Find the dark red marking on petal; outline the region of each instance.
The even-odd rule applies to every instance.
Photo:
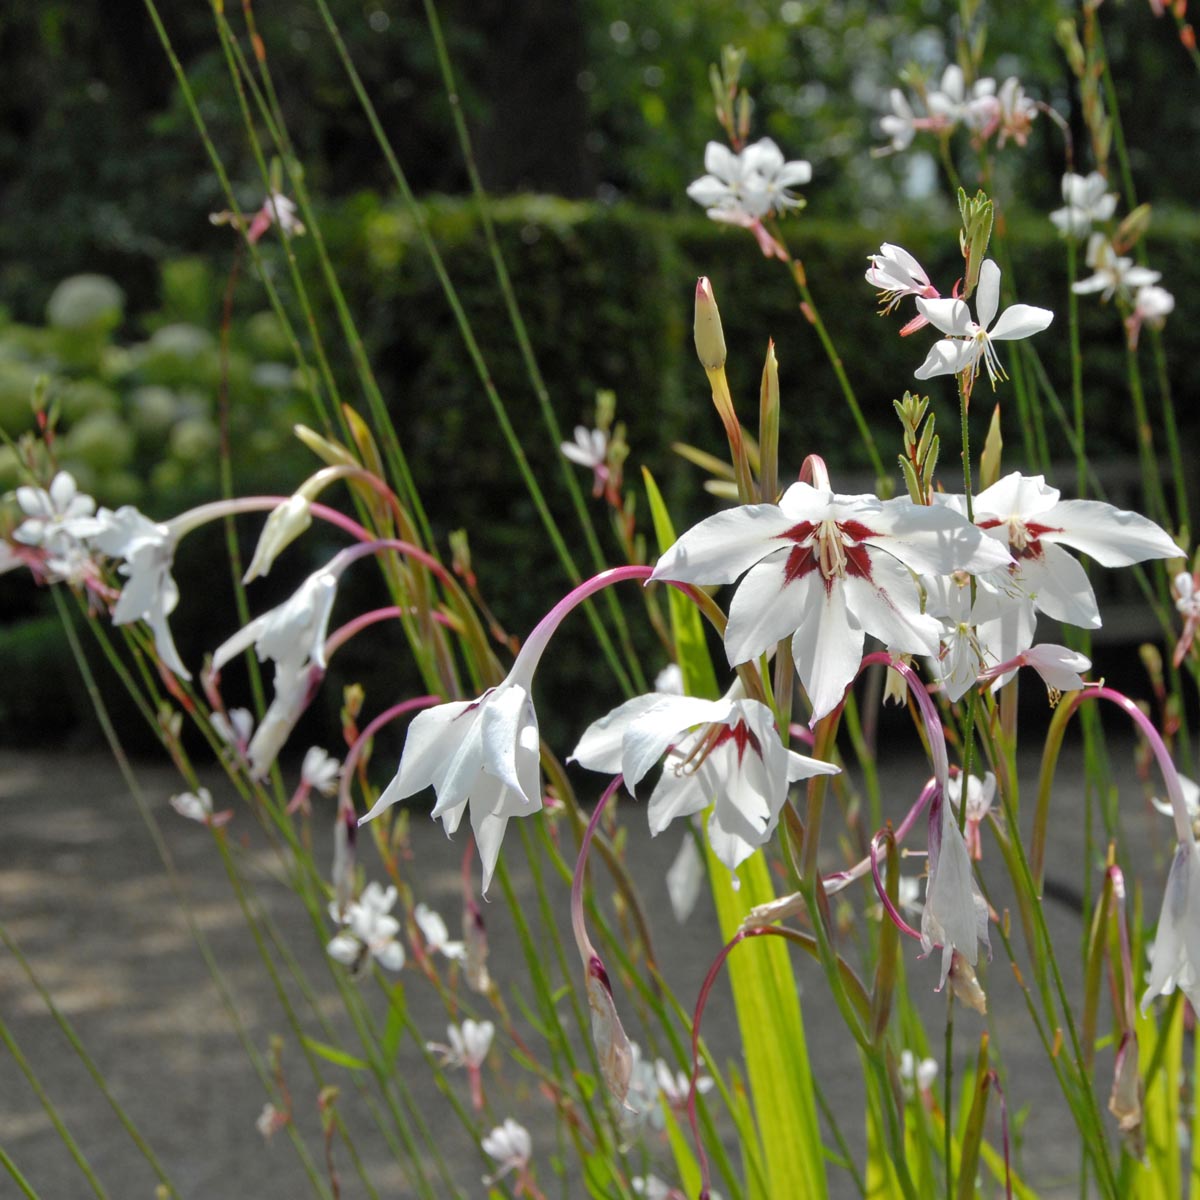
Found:
[[[763,758],[761,745],[756,735],[752,732],[744,721],[739,721],[734,727],[727,726],[722,729],[715,740],[712,748],[714,749],[731,740],[737,745],[738,762],[740,767],[743,760],[747,745],[757,754],[760,759]]]

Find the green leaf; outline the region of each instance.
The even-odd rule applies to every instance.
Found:
[[[334,1064],[353,1070],[369,1070],[369,1063],[335,1047],[306,1035],[302,1035],[301,1040],[306,1047],[320,1057]]]

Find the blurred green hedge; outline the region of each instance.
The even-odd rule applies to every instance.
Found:
[[[678,439],[720,454],[719,427],[691,347],[691,308],[695,276],[710,275],[722,310],[735,400],[748,427],[756,425],[758,381],[768,337],[775,340],[783,385],[782,473],[785,480],[809,452],[824,454],[832,469],[870,487],[866,458],[822,351],[784,268],[761,257],[747,234],[705,220],[538,196],[496,201],[496,230],[563,433],[590,422],[597,389],[614,389],[631,448],[626,483],[640,492],[640,465],[654,471],[681,526],[712,510],[695,471],[668,449]],[[441,544],[451,529],[467,528],[481,585],[502,622],[516,635],[525,634],[566,583],[469,360],[434,271],[405,212],[366,193],[324,213],[323,231]],[[182,260],[164,265],[161,308],[132,320],[120,312],[119,288],[92,277],[55,292],[46,327],[0,327],[0,421],[11,434],[27,422],[29,390],[39,373],[50,376],[49,396],[61,409],[63,457],[105,504],[133,501],[159,519],[216,492],[215,404],[220,368],[217,344],[224,265]],[[863,275],[867,255],[886,239],[909,247],[947,290],[959,271],[956,231],[821,223],[799,216],[787,228],[890,470],[900,441],[890,402],[907,389],[933,335],[898,338],[902,315],[881,319]],[[236,490],[291,490],[313,463],[288,434],[294,420],[315,420],[296,383],[277,324],[256,282],[243,280],[235,296],[229,370]],[[559,474],[560,453],[544,431],[472,204],[458,200],[430,200],[425,215],[534,470],[582,565],[581,543]],[[1186,446],[1196,445],[1197,327],[1192,314],[1200,221],[1157,217],[1149,256],[1179,300],[1166,332],[1172,382]],[[1121,332],[1114,310],[1082,296],[1089,449],[1098,457],[1130,454],[1134,443]],[[1012,227],[1011,281],[1021,301],[1055,309],[1056,324],[1033,343],[1066,402],[1066,251],[1046,220]],[[179,645],[193,664],[230,632],[231,605],[190,602],[184,578],[226,580],[219,537],[201,544],[184,546]],[[542,683],[553,700],[586,696],[593,716],[614,696],[581,620]],[[350,644],[322,696],[326,716],[337,710],[340,680],[362,676],[374,703],[385,704],[415,686],[398,643],[391,664]],[[250,595],[259,612],[315,561],[315,540]],[[944,479],[952,478],[957,440],[952,380],[931,381],[945,436]],[[24,733],[60,702],[49,672],[26,689]],[[0,579],[0,615],[35,617],[27,580]],[[1003,385],[1007,467],[1024,461],[1012,386]],[[347,580],[347,609],[380,599],[364,571]],[[977,450],[992,411],[990,389],[981,382],[972,416]],[[319,285],[313,290],[330,346],[338,345],[332,306]],[[348,352],[333,361],[346,399],[358,402]],[[312,238],[295,243],[307,279],[318,279]],[[0,631],[0,660],[26,637],[19,622]],[[1068,459],[1067,442],[1047,413],[1047,438],[1053,455]],[[661,653],[638,633],[649,676],[661,665]],[[632,595],[623,597],[635,631],[647,626]],[[1149,350],[1142,355],[1152,407],[1158,405]],[[280,248],[267,246],[268,266],[279,267]],[[11,712],[0,716],[0,732],[13,726]],[[1011,368],[1013,346],[1000,351]]]

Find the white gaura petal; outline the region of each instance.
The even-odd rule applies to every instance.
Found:
[[[1006,309],[989,333],[991,340],[1012,340],[1028,337],[1047,328],[1053,320],[1054,314],[1051,310],[1024,304],[1015,304]]]
[[[751,568],[737,589],[730,605],[728,623],[725,633],[725,646],[729,662],[734,665],[749,661],[792,634],[799,625],[810,587],[819,572],[814,572],[805,578],[791,583],[786,582],[784,572],[789,552],[781,551]]]
[[[705,207],[715,207],[725,203],[730,203],[734,198],[734,194],[728,185],[712,175],[704,175],[691,183],[686,190],[687,195],[696,202]]]
[[[654,692],[632,698],[592,723],[584,732],[568,760],[577,762],[586,769],[614,775],[620,771],[622,742],[633,721],[662,700],[667,693]]]
[[[828,588],[814,587],[801,624],[793,638],[792,651],[798,673],[813,706],[813,724],[840,703],[847,687],[853,680],[861,663],[864,638],[863,629],[847,608],[844,590],[835,579]]]
[[[925,360],[914,372],[915,377],[922,380],[949,374],[958,374],[973,362],[980,352],[973,341],[960,341],[942,340],[935,343],[930,349]]]
[[[1094,593],[1083,567],[1072,556],[1059,547],[1042,541],[1041,556],[1021,559],[1017,579],[1038,609],[1054,619],[1084,628],[1099,628],[1101,621]]]
[[[706,172],[723,180],[727,181],[736,177],[740,171],[740,163],[737,156],[724,144],[714,140],[707,143],[704,158],[704,166]]]
[[[778,538],[796,523],[777,506],[768,504],[742,506],[710,516],[683,534],[659,560],[652,575],[651,580],[667,579],[704,584],[731,583],[763,557],[779,548]]]
[[[631,792],[672,743],[677,741],[682,733],[695,725],[720,721],[728,715],[730,705],[727,700],[712,701],[696,697],[678,696],[664,696],[659,703],[646,711],[631,725],[625,737],[622,749],[621,772]]]
[[[949,298],[929,298],[917,297],[915,302],[919,312],[927,318],[929,322],[942,332],[955,337],[967,337],[974,331],[969,309],[965,301]]]
[[[1066,500],[1057,504],[1044,518],[1046,524],[1056,527],[1054,531],[1042,535],[1042,540],[1066,544],[1092,557],[1104,567],[1126,566],[1150,559],[1184,557],[1184,552],[1161,527],[1147,518],[1131,511],[1118,509],[1107,503],[1088,500]]]
[[[877,513],[863,519],[872,529],[872,535],[863,537],[864,542],[886,552],[919,574],[943,575],[960,569],[975,573],[1010,564],[1011,558],[1006,547],[986,535],[947,505],[916,505],[906,498],[898,498],[884,503]]]
[[[848,607],[864,630],[877,638],[890,648],[908,653],[937,656],[939,646],[941,627],[938,621],[920,611],[920,597],[916,584],[908,570],[895,560],[877,550],[868,550],[872,572],[872,578],[848,577],[843,582]]]
[[[980,269],[975,295],[976,309],[979,325],[985,329],[989,329],[995,317],[999,305],[1001,272],[994,260],[985,259]]]

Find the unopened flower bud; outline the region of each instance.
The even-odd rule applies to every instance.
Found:
[[[599,958],[593,955],[587,966],[587,994],[592,1016],[592,1034],[602,1077],[617,1103],[623,1106],[628,1092],[634,1063],[634,1054],[617,1012],[605,968]]]
[[[699,360],[706,371],[718,370],[724,366],[727,354],[720,316],[710,282],[707,277],[700,277],[697,283],[695,297],[694,339]]]
[[[1140,1143],[1143,1112],[1142,1105],[1142,1082],[1138,1067],[1138,1043],[1135,1035],[1128,1031],[1122,1038],[1117,1052],[1113,1084],[1108,1104],[1109,1110],[1118,1120],[1120,1131],[1125,1139]]]
[[[986,1015],[986,996],[978,980],[974,969],[964,956],[956,950],[953,954],[948,980],[953,994],[959,1001],[982,1015]]]
[[[267,575],[276,557],[293,541],[307,530],[311,524],[311,504],[307,498],[297,493],[271,511],[262,531],[251,562],[243,578],[243,583],[248,583],[258,577]]]

